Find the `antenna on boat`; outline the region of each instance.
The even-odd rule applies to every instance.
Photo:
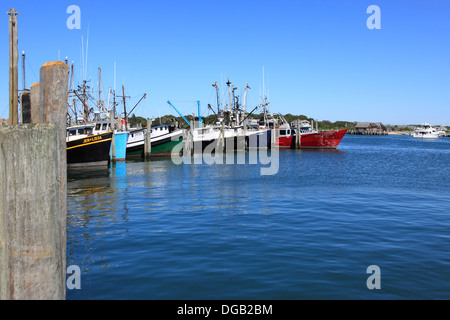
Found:
[[[230,88],[231,83],[228,77],[228,80],[226,84],[227,84],[229,91],[230,106],[229,104],[230,110],[231,108],[232,103],[231,92],[231,86]]]
[[[88,49],[89,33],[89,25],[88,23],[87,36],[86,51],[86,55],[85,60],[86,58],[85,67],[85,75],[87,75],[88,58]]]
[[[82,70],[82,80],[85,80],[84,65],[84,39],[82,35],[81,37],[81,58],[82,66],[81,64]]]
[[[263,73],[263,93],[262,91],[263,99],[263,104],[265,104],[265,89],[264,74],[264,66],[262,67]]]
[[[114,93],[116,90],[116,61],[114,61],[114,85],[113,89],[114,87]]]
[[[251,89],[248,84],[248,83],[247,81],[244,93],[243,111],[244,116],[245,118],[245,110],[247,95],[247,90],[250,89]]]
[[[219,90],[217,82],[214,82],[216,83],[211,86],[215,87],[216,91],[217,105],[217,114],[220,114],[220,105]]]

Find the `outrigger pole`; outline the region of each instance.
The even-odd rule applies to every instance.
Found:
[[[182,118],[188,125],[188,126],[192,126],[191,125],[188,121],[176,108],[170,101],[167,101],[167,103],[175,109],[175,110]]]

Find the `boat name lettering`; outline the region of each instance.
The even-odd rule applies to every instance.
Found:
[[[84,139],[83,143],[96,142],[94,141],[102,140],[102,136],[95,136],[97,137],[93,137]]]

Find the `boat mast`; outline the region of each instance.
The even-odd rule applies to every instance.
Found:
[[[98,67],[99,77],[99,91],[98,106],[99,112],[101,109],[102,108],[104,112],[104,108],[102,98],[102,88],[101,73],[101,69],[102,68]]]
[[[217,82],[214,82],[216,83],[211,86],[215,87],[216,91],[217,105],[217,113],[219,116],[220,112],[220,105],[219,90]]]
[[[124,90],[124,85],[122,85],[123,97],[122,95],[124,107],[124,115],[125,125],[125,129],[127,126],[127,117],[126,102],[126,98]]]
[[[247,95],[247,89],[251,89],[250,88],[248,84],[248,83],[247,81],[244,93],[243,109],[243,114],[245,118],[245,110]]]
[[[232,107],[232,103],[231,90],[231,86],[230,88],[231,83],[228,77],[228,80],[226,84],[227,84],[229,91],[230,106],[229,104],[230,111]]]

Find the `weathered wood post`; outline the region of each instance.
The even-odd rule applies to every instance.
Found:
[[[190,143],[189,140],[189,134],[188,130],[184,129],[183,130],[183,139],[182,143],[183,151],[183,156],[186,157],[187,157],[189,153],[189,149],[188,147]]]
[[[300,149],[301,145],[301,139],[300,124],[300,120],[296,120],[296,138],[295,147],[296,149]]]
[[[61,161],[60,134],[59,128],[54,124],[27,124],[3,127],[0,129],[0,204],[0,300],[30,300],[65,299],[65,254],[66,240],[65,236],[66,214],[61,211],[61,204],[65,201],[66,195],[61,195],[61,170],[66,167],[66,162]]]
[[[21,112],[22,122],[24,124],[28,123],[32,123],[31,118],[31,109],[30,92],[28,91],[23,91],[20,95]]]
[[[147,126],[146,130],[145,139],[144,149],[145,159],[147,160],[151,158],[151,132],[152,120],[149,118],[147,118]]]
[[[189,133],[190,137],[189,142],[190,140],[189,148],[191,153],[189,154],[193,155],[195,151],[194,148],[194,137],[193,139],[194,133],[195,118],[195,116],[191,122],[190,120],[190,124]]]
[[[40,103],[40,85],[39,83],[35,83],[31,85],[30,90],[30,99],[31,119],[31,123],[42,123],[43,121],[43,108],[41,108]]]
[[[113,162],[116,161],[116,157],[115,140],[115,123],[114,110],[110,110],[110,127],[113,134],[111,142],[111,148],[112,158]]]
[[[120,112],[118,115],[118,131],[123,131],[122,122],[122,118]]]
[[[59,133],[59,141],[61,161],[60,171],[59,175],[60,179],[60,214],[55,222],[56,228],[60,228],[60,239],[65,244],[61,246],[62,269],[60,271],[64,280],[66,273],[65,267],[66,249],[66,223],[67,205],[66,201],[67,193],[67,159],[66,140],[67,118],[67,93],[69,73],[69,69],[68,65],[60,61],[45,63],[40,69],[40,105],[44,110],[44,122],[49,123],[54,123],[58,129]],[[63,299],[65,296],[65,284],[63,283]]]
[[[277,143],[279,138],[278,137],[277,132],[279,132],[279,129],[277,129],[276,130],[275,125],[273,129],[271,129],[271,139],[270,148],[272,149],[277,147]]]
[[[225,125],[224,121],[222,121],[221,133],[222,149],[224,153],[226,151],[225,138]]]
[[[18,41],[17,24],[17,20],[16,16],[20,13],[16,12],[14,8],[11,8],[7,14],[9,15],[9,124],[18,124],[18,61]]]

